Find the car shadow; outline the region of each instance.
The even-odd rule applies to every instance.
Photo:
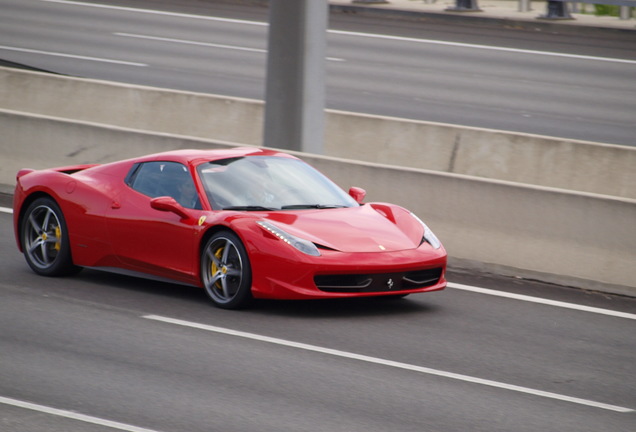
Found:
[[[302,300],[270,300],[256,299],[246,308],[229,312],[256,315],[307,318],[363,317],[431,313],[436,311],[437,307],[426,303],[425,297],[436,293],[413,294],[403,298],[386,296],[338,299]],[[177,309],[188,308],[197,305],[219,311],[224,311],[215,307],[201,288],[197,287],[92,269],[86,269],[72,278],[100,288],[100,293],[93,293],[104,301],[106,296],[113,302],[124,302],[143,303],[146,307],[151,305],[159,309],[164,308],[163,299],[169,298],[180,303],[180,308],[175,304],[169,305]],[[118,291],[124,291],[135,294],[134,298],[117,296]],[[84,291],[84,295],[90,295]]]
[[[327,318],[350,317],[360,317],[431,313],[435,312],[437,308],[424,302],[414,300],[419,295],[412,295],[404,298],[384,297],[373,297],[338,299],[306,300],[255,300],[249,311],[256,314],[271,314],[299,318]]]
[[[196,302],[207,299],[203,290],[197,287],[173,282],[123,274],[90,268],[86,268],[80,273],[72,278],[77,280],[107,288],[142,293],[150,295],[169,297]]]

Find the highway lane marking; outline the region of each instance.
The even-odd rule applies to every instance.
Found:
[[[97,417],[81,414],[76,412],[49,407],[44,405],[36,404],[11,398],[0,396],[0,403],[12,406],[48,414],[80,421],[119,430],[131,432],[159,432],[159,431],[151,429],[139,427],[127,424],[104,419]]]
[[[328,30],[328,33],[332,34],[409,42],[477,49],[518,53],[569,58],[576,59],[619,63],[628,64],[636,64],[636,60],[623,59],[581,55],[522,49],[455,42],[424,39],[369,33],[334,30]],[[116,6],[101,4],[91,4],[67,0],[38,0],[44,2],[55,3],[126,11],[159,15],[215,21],[240,24],[260,26],[267,26],[270,24],[263,22],[224,18],[180,13]]]
[[[636,314],[628,313],[593,307],[558,301],[518,294],[466,285],[450,282],[446,285],[450,288],[455,289],[502,297],[541,304],[582,311],[629,319],[636,319]]]
[[[579,404],[622,413],[634,412],[634,409],[573,397],[545,391],[499,382],[430,368],[379,358],[333,349],[251,333],[225,328],[154,315],[146,315],[141,317],[150,320],[237,337],[308,351],[375,364],[437,376],[477,384],[553,399]]]
[[[146,35],[123,33],[118,32],[113,34],[117,36],[159,41],[184,44],[217,48],[251,52],[262,53],[267,53],[267,49],[254,48],[219,44],[204,42],[170,38]],[[326,57],[327,61],[337,61],[341,62],[346,60],[340,58]]]
[[[0,212],[11,214],[13,213],[13,210],[11,208],[1,207],[0,208]]]
[[[259,26],[268,26],[269,23],[254,21],[207,16],[191,14],[171,12],[127,7],[102,4],[86,3],[76,1],[64,0],[38,0],[43,2],[64,4],[106,9],[118,10],[150,14],[159,15],[198,19],[221,22]]]
[[[253,48],[219,44],[178,39],[137,34],[123,33],[118,32],[112,34],[118,36],[141,39],[160,41],[193,45],[203,46],[227,49],[238,50],[252,52],[263,53],[267,53],[266,49]]]
[[[352,36],[380,39],[438,45],[477,49],[536,55],[559,57],[577,59],[609,62],[629,64],[636,64],[636,60],[601,57],[563,53],[503,47],[454,42],[415,38],[387,35],[366,33],[334,30],[329,30],[329,33]]]
[[[0,50],[7,50],[20,52],[33,53],[37,54],[61,57],[70,58],[100,62],[111,63],[126,65],[130,66],[145,67],[149,65],[141,63],[118,60],[102,58],[91,57],[71,54],[38,50],[23,48],[6,46],[0,45]]]

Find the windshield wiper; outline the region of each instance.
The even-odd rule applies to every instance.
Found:
[[[296,204],[294,205],[286,205],[281,207],[282,210],[297,209],[324,209],[345,208],[349,206],[335,204],[331,205],[321,204]]]
[[[244,206],[234,206],[224,207],[222,210],[248,211],[272,211],[279,210],[279,209],[264,207],[265,206],[250,205],[246,205]]]

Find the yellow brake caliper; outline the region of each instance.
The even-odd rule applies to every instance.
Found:
[[[219,269],[216,264],[214,260],[212,260],[211,265],[211,273],[212,275],[216,275],[219,270]],[[216,258],[220,261],[223,251],[223,247],[220,247],[214,254],[215,258]],[[215,282],[216,287],[220,289],[222,289],[221,281],[220,279]],[[226,272],[225,267],[221,267],[220,271],[224,273]]]
[[[55,250],[59,252],[61,248],[61,229],[58,225],[57,227],[56,225],[55,230],[56,241],[54,246]]]

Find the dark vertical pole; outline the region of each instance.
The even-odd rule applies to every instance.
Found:
[[[478,5],[478,0],[455,0],[455,6],[445,9],[446,11],[459,12],[474,12],[481,11]]]
[[[547,10],[546,14],[537,17],[541,19],[564,20],[570,20],[574,18],[570,14],[567,3],[563,0],[548,0],[546,4],[547,4]]]
[[[271,0],[270,4],[264,135],[264,146],[319,154],[323,152],[324,128],[326,35],[328,19],[328,2],[324,0]]]

